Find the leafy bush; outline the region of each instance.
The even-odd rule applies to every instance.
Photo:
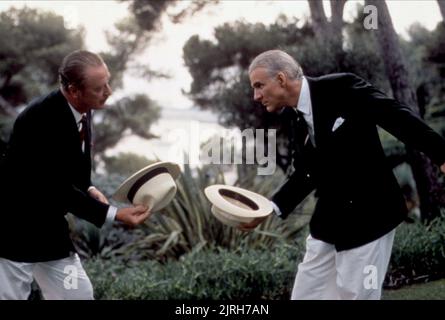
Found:
[[[445,216],[434,219],[427,227],[419,222],[411,224],[404,224],[399,227],[396,232],[391,261],[385,284],[389,287],[396,287],[403,285],[421,281],[426,281],[437,278],[445,277]]]
[[[304,252],[304,237],[307,232],[307,227],[292,244],[285,242],[276,243],[273,249],[266,247],[253,249],[246,246],[233,250],[218,248],[209,248],[183,255],[179,260],[167,260],[164,264],[156,261],[132,261],[127,263],[114,259],[109,260],[93,259],[83,263],[93,283],[96,299],[249,299],[289,299],[298,263],[302,260]],[[415,282],[426,281],[445,276],[444,270],[445,260],[445,236],[444,219],[436,219],[429,228],[419,223],[402,225],[397,230],[390,265],[384,285],[386,289],[395,288]]]
[[[296,262],[302,260],[301,247],[282,243],[273,250],[269,248],[255,249],[240,249],[236,251],[231,251],[224,249],[202,251],[185,255],[178,261],[171,261],[165,264],[153,261],[133,262],[125,264],[120,261],[94,259],[84,263],[86,269],[94,286],[96,299],[209,299],[289,299],[296,270]]]

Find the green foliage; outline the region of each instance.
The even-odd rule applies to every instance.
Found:
[[[445,279],[434,281],[422,284],[416,284],[404,287],[397,290],[383,290],[382,300],[445,300]]]
[[[432,41],[426,44],[427,55],[427,59],[432,62],[436,64],[440,69],[442,79],[445,75],[445,22],[440,22],[437,26],[432,35]]]
[[[373,33],[363,27],[363,21],[365,17],[363,10],[363,5],[357,3],[356,8],[355,18],[353,22],[345,25],[344,30],[346,34],[345,39],[345,56],[343,69],[339,71],[345,71],[354,73],[366,79],[390,95],[391,89],[386,74],[376,38]],[[327,69],[322,72],[326,73]],[[329,52],[326,53],[329,57]]]
[[[432,221],[430,225],[426,226],[418,222],[411,224],[403,224],[397,230],[392,255],[387,284],[390,286],[399,286],[404,284],[432,279],[445,276],[444,268],[445,264],[445,215]]]
[[[2,40],[0,44],[0,113],[9,114],[11,107],[28,103],[32,98],[43,94],[57,86],[58,80],[58,69],[65,55],[73,51],[83,48],[83,29],[74,30],[66,29],[63,17],[53,13],[26,8],[20,9],[10,9],[0,14],[0,36]],[[96,156],[101,157],[105,150],[116,145],[126,134],[134,134],[146,139],[155,137],[149,131],[152,124],[160,118],[160,110],[158,105],[148,97],[142,94],[138,94],[131,97],[124,97],[103,111],[96,114],[94,118],[96,125],[94,136],[95,152]],[[133,60],[136,54],[140,53],[147,45],[151,35],[140,28],[133,17],[128,17],[116,23],[114,30],[107,32],[107,40],[111,47],[111,51],[101,53],[110,70],[112,77],[111,81],[114,88],[122,87],[122,79],[125,72],[137,70],[138,74],[142,76],[160,76],[150,71],[147,62],[143,65],[135,64]],[[9,137],[11,117],[1,117],[0,122],[0,138],[5,140]]]
[[[231,126],[235,125],[242,129],[248,127],[268,127],[267,122],[273,121],[273,117],[269,119],[263,108],[259,108],[253,101],[250,85],[246,71],[251,59],[262,51],[289,46],[295,43],[300,43],[305,39],[313,37],[312,33],[306,25],[301,28],[297,28],[297,20],[288,21],[285,17],[281,17],[278,21],[268,27],[261,23],[251,24],[239,21],[232,24],[226,23],[216,28],[214,33],[215,41],[202,40],[197,36],[191,37],[183,47],[185,64],[193,78],[190,95],[197,105],[205,109],[215,110],[220,116],[220,120],[223,125]]]
[[[151,72],[148,61],[142,64],[135,62],[135,57],[146,49],[152,35],[140,28],[135,19],[134,16],[130,15],[115,23],[114,28],[116,30],[106,32],[107,41],[112,49],[107,52],[102,52],[101,55],[109,68],[111,75],[110,82],[113,88],[118,88],[122,87],[124,73],[129,72],[136,73],[141,76],[142,76]]]
[[[123,0],[130,2],[129,8],[136,20],[141,29],[152,32],[157,30],[160,26],[160,19],[162,15],[170,5],[177,1],[174,0]]]
[[[94,150],[96,154],[102,155],[106,149],[115,146],[126,134],[133,134],[146,139],[157,137],[150,133],[150,127],[160,118],[160,108],[157,103],[145,95],[141,94],[134,95],[136,96],[122,98],[114,104],[108,107],[95,115],[94,135]]]
[[[255,249],[241,246],[237,249],[210,248],[184,255],[178,260],[168,260],[164,264],[152,260],[123,262],[115,259],[108,260],[94,259],[83,262],[95,289],[95,298],[100,299],[227,299],[235,300],[246,299],[289,299],[297,264],[302,260],[304,252],[304,237],[298,237],[296,242],[278,242],[272,247],[259,247]],[[389,290],[414,282],[423,282],[443,276],[444,256],[444,221],[436,221],[437,225],[427,229],[420,224],[403,225],[397,229],[390,266],[384,285],[384,299],[395,299],[406,296],[406,292]],[[415,299],[432,295],[431,290],[426,288],[421,292],[412,292],[408,295]]]
[[[120,153],[116,156],[109,156],[111,157],[104,156],[105,169],[108,174],[116,174],[124,176],[128,176],[127,177],[153,162],[143,156],[138,155],[133,153]]]
[[[140,299],[229,299],[233,300],[246,299],[289,299],[296,267],[296,261],[301,260],[302,256],[301,248],[281,243],[274,248],[250,249],[245,248],[234,251],[229,251],[224,249],[203,251],[186,255],[179,261],[174,261],[164,264],[152,261],[136,262],[125,265],[118,261],[90,260],[84,264],[95,289],[95,298],[100,299],[123,299],[127,300]]]
[[[63,17],[50,12],[46,12],[25,7],[21,9],[12,8],[0,13],[0,57],[0,94],[10,105],[15,106],[28,102],[30,98],[41,94],[57,84],[58,68],[64,56],[72,51],[83,47],[83,30],[73,30],[66,28]]]
[[[0,140],[4,141],[5,142],[9,140],[10,132],[12,131],[14,120],[15,122],[15,117],[10,117],[0,116]]]

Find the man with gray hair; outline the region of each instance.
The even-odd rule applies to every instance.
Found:
[[[292,155],[293,171],[271,199],[276,215],[285,218],[311,191],[316,190],[317,203],[310,222],[310,234],[306,240],[306,251],[303,261],[299,264],[291,299],[380,299],[382,286],[390,259],[395,229],[406,217],[407,211],[404,198],[397,181],[385,157],[376,126],[381,127],[409,146],[425,153],[445,172],[445,140],[431,128],[408,107],[389,97],[358,76],[348,73],[331,74],[316,78],[304,76],[301,67],[289,54],[279,50],[271,50],[260,54],[252,62],[249,68],[249,75],[254,94],[254,100],[265,106],[268,112],[279,112],[290,125],[290,148]],[[259,221],[240,227],[246,230],[255,228]]]
[[[0,230],[0,299],[27,299],[31,291],[31,284],[34,278],[38,284],[45,299],[93,299],[92,285],[84,270],[70,238],[68,225],[65,215],[69,212],[100,227],[115,220],[120,221],[131,226],[136,226],[149,217],[150,213],[145,206],[130,207],[118,209],[109,205],[106,197],[91,184],[91,110],[104,108],[106,101],[112,92],[109,84],[110,74],[106,65],[99,55],[79,49],[65,57],[59,70],[60,88],[51,93],[32,102],[16,119],[4,160],[0,185],[1,203],[2,204]]]

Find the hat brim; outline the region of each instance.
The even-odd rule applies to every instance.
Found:
[[[215,218],[216,218],[221,222],[229,226],[233,227],[237,227],[244,223],[250,223],[254,218],[243,218],[236,216],[234,216],[224,211],[220,210],[212,204],[211,211]]]
[[[118,188],[113,196],[114,200],[125,203],[131,203],[128,198],[128,194],[134,183],[147,174],[152,171],[159,168],[165,168],[175,181],[177,179],[180,173],[180,169],[178,165],[174,163],[170,162],[158,162],[145,167],[138,171],[125,180]]]
[[[256,218],[265,217],[271,214],[273,210],[273,208],[269,200],[261,195],[245,189],[237,187],[225,185],[213,185],[205,188],[205,194],[208,199],[217,209],[231,216],[235,219],[242,221],[246,218]],[[242,203],[242,206],[234,203]]]

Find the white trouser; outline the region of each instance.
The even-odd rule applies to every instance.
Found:
[[[35,279],[41,290],[43,297],[48,300],[59,300],[63,299],[70,300],[93,300],[93,288],[77,254],[74,254],[69,257],[63,259],[45,262],[31,263],[17,262],[0,258],[0,300],[27,300],[30,294],[32,281]]]
[[[306,241],[306,252],[303,260],[298,266],[298,271],[296,276],[291,298],[293,300],[351,300],[355,299],[362,300],[379,300],[381,296],[381,290],[390,259],[395,232],[394,230],[378,239],[365,245],[349,250],[337,252],[335,246],[313,238],[309,235]]]

